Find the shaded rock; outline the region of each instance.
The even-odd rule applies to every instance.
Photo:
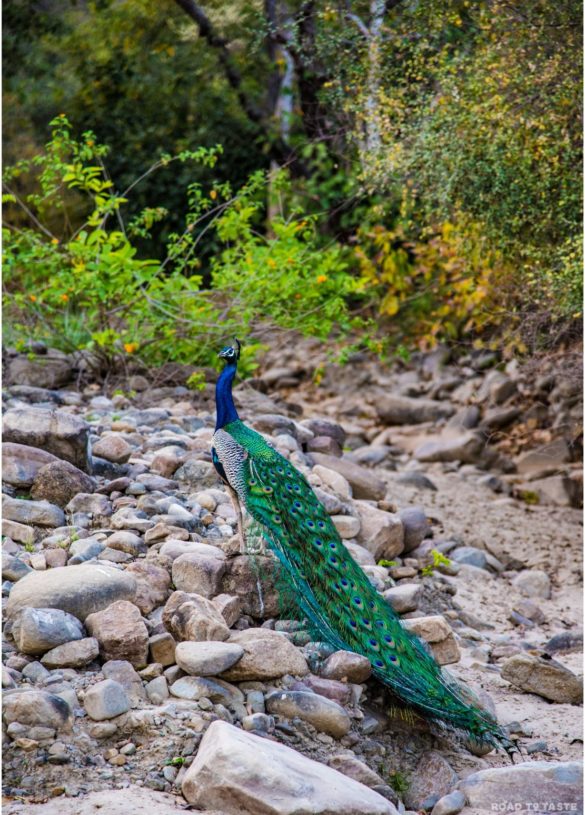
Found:
[[[427,422],[434,422],[451,416],[454,412],[453,406],[448,402],[441,402],[433,400],[418,398],[418,399],[390,394],[386,394],[377,399],[376,406],[380,419],[387,424],[393,425],[416,424]]]
[[[433,491],[437,491],[437,488],[433,481],[421,472],[416,472],[412,471],[402,473],[396,478],[396,482],[419,489],[427,489]]]
[[[143,686],[141,678],[130,662],[126,660],[112,660],[104,663],[102,667],[102,672],[105,678],[116,682],[122,686],[132,707],[140,707],[146,699],[146,693]]]
[[[133,601],[143,615],[147,615],[156,608],[163,605],[169,596],[171,582],[171,578],[167,569],[148,560],[139,560],[128,565],[125,572],[133,576],[136,582],[136,591]]]
[[[405,583],[391,588],[383,592],[383,597],[391,606],[395,612],[401,614],[414,611],[418,608],[418,604],[422,595],[422,584],[413,583],[409,584]]]
[[[169,632],[179,641],[189,640],[196,641],[225,641],[230,633],[223,617],[214,605],[207,599],[198,595],[175,591],[166,603],[163,613],[163,623]]]
[[[123,464],[127,462],[132,454],[132,447],[120,436],[116,434],[102,436],[92,449],[92,454],[108,461],[118,464]]]
[[[340,754],[332,756],[328,761],[328,766],[360,783],[371,788],[385,783],[383,779],[363,762],[353,756]]]
[[[545,572],[538,570],[526,570],[521,572],[513,579],[512,583],[519,592],[526,597],[533,597],[545,599],[549,599],[551,594],[551,586],[550,579]]]
[[[308,671],[308,666],[305,659],[301,653],[283,634],[269,629],[257,628],[252,628],[236,632],[230,632],[228,643],[239,645],[244,649],[244,653],[240,660],[232,667],[223,673],[222,677],[230,681],[259,680],[279,677],[287,674],[296,675],[305,675]]]
[[[98,640],[102,657],[107,660],[126,660],[136,667],[143,667],[147,664],[148,650],[148,631],[137,607],[128,601],[122,600],[113,603],[105,609],[89,615],[85,621],[88,631]]]
[[[43,466],[36,474],[30,495],[36,500],[45,500],[64,508],[78,493],[92,493],[95,488],[94,481],[88,475],[68,461],[54,461]]]
[[[539,657],[525,653],[519,653],[509,658],[502,664],[501,677],[516,687],[527,692],[536,694],[551,701],[559,703],[577,704],[581,703],[583,696],[582,680],[559,663],[548,658]]]
[[[148,700],[152,704],[159,705],[169,698],[170,693],[169,692],[167,680],[165,676],[156,677],[146,684],[145,688]]]
[[[472,432],[446,436],[441,438],[425,442],[414,451],[415,458],[423,462],[459,461],[465,463],[474,463],[480,459],[484,446],[483,440]]]
[[[464,807],[466,802],[464,794],[458,790],[455,790],[440,798],[434,806],[431,812],[431,815],[458,815]]]
[[[54,455],[42,449],[22,444],[6,442],[2,444],[2,480],[7,483],[19,488],[27,488],[31,487],[38,472],[46,465],[60,461]]]
[[[372,667],[369,661],[366,657],[347,651],[336,651],[326,659],[319,673],[324,678],[331,679],[358,684],[365,682],[371,674]]]
[[[19,557],[14,557],[6,552],[2,552],[2,579],[16,582],[22,579],[26,576],[32,573],[32,568]],[[3,531],[6,527],[6,521],[3,521]]]
[[[147,546],[142,538],[134,533],[127,530],[121,530],[111,535],[106,539],[105,543],[108,548],[114,549],[131,555],[136,558],[141,554],[145,554],[147,550]]]
[[[188,553],[181,555],[174,560],[172,567],[172,578],[177,590],[194,593],[210,598],[222,592],[222,579],[226,570],[225,557],[221,551],[217,550],[217,556],[209,556],[196,553]]]
[[[583,632],[566,631],[555,635],[544,645],[543,649],[547,654],[560,653],[565,653],[583,650]]]
[[[563,439],[558,439],[530,450],[517,457],[515,461],[517,472],[524,475],[528,474],[543,473],[554,471],[559,469],[570,460],[570,451],[567,442]]]
[[[341,474],[351,486],[354,497],[358,499],[382,500],[386,493],[386,483],[374,474],[371,470],[356,464],[345,458],[338,458],[318,453],[312,453],[312,457],[317,464]]]
[[[244,649],[239,645],[223,642],[181,642],[176,646],[175,661],[187,674],[201,676],[214,676],[223,672],[232,667],[244,655]]]
[[[105,548],[105,544],[101,541],[95,538],[88,538],[73,542],[71,545],[69,551],[71,555],[68,565],[76,565],[93,559],[99,557]]]
[[[402,552],[404,548],[404,531],[402,522],[396,514],[383,511],[364,501],[356,501],[355,506],[358,512],[360,521],[360,528],[357,541],[366,548],[373,556],[376,562],[382,558],[391,560]]]
[[[112,515],[112,506],[107,496],[97,493],[93,494],[79,493],[70,500],[65,509],[70,513],[86,513],[95,517],[108,517]]]
[[[6,380],[8,384],[48,389],[57,389],[68,383],[72,379],[73,369],[71,361],[67,355],[55,349],[48,349],[46,354],[32,356],[26,355],[20,355],[10,360],[7,367]]]
[[[372,790],[322,764],[316,762],[285,746],[240,730],[225,722],[217,721],[212,723],[203,738],[196,758],[186,772],[182,787],[186,799],[195,806],[216,807],[227,815],[397,815],[394,806]]]
[[[173,637],[170,633],[160,633],[149,638],[150,657],[150,661],[161,664],[164,667],[175,664],[175,655],[176,643]]]
[[[309,453],[315,452],[338,457],[342,456],[342,449],[336,440],[328,436],[318,436],[307,441],[306,448]]]
[[[3,517],[8,520],[15,521],[19,523],[47,527],[57,527],[65,525],[65,516],[61,508],[45,501],[32,501],[12,498],[6,495],[2,495],[2,507]]]
[[[346,683],[334,680],[324,678],[310,674],[301,681],[292,686],[291,690],[304,690],[309,689],[315,693],[337,702],[341,705],[345,705],[349,702],[351,694],[350,686]]]
[[[34,572],[26,576],[13,587],[7,603],[7,615],[13,618],[17,611],[27,606],[35,608],[58,608],[71,614],[83,621],[90,614],[103,609],[118,600],[128,600],[134,597],[136,589],[136,582],[132,576],[108,566],[80,565],[74,569],[70,567],[59,567],[43,572]]]
[[[40,608],[24,608],[15,615],[12,625],[12,635],[19,651],[28,654],[41,654],[55,647],[74,640],[81,640],[85,635],[84,627],[76,617],[59,609],[53,608]]]
[[[225,620],[227,626],[231,628],[241,616],[242,610],[242,605],[239,597],[227,594],[222,594],[213,598],[212,603],[220,612]]]
[[[40,448],[60,458],[68,461],[86,472],[90,472],[89,445],[89,425],[78,417],[64,411],[38,408],[20,408],[7,411],[3,420],[3,437],[4,441]]]
[[[107,679],[92,686],[85,692],[84,705],[87,714],[95,721],[101,721],[111,719],[126,712],[130,709],[130,704],[123,687],[117,682],[111,679]]]
[[[13,521],[2,519],[2,535],[9,538],[15,542],[27,545],[33,544],[35,539],[35,530],[29,526]]]
[[[404,552],[409,552],[417,548],[417,547],[426,536],[430,528],[428,519],[423,509],[419,507],[409,507],[399,511],[398,516],[402,523],[404,531]]]
[[[415,771],[411,777],[411,782],[408,789],[404,794],[404,804],[413,809],[422,809],[425,801],[433,796],[441,797],[450,792],[458,781],[458,777],[449,764],[438,752],[431,750],[423,754],[419,760]]]
[[[185,461],[176,471],[174,476],[178,481],[182,481],[189,486],[200,489],[204,488],[217,486],[219,478],[212,464],[204,461],[194,459]]]
[[[278,615],[280,610],[278,593],[275,585],[277,579],[279,567],[277,561],[269,557],[241,555],[228,560],[226,564],[226,570],[222,581],[221,592],[237,596],[241,602],[242,613],[258,618],[274,617]]]
[[[560,762],[532,761],[509,766],[486,769],[470,775],[459,783],[459,789],[466,797],[468,805],[473,809],[493,811],[505,802],[511,812],[521,810],[526,808],[526,802],[540,802],[560,804],[566,807],[561,811],[581,811],[583,804],[583,775],[581,762]]]
[[[336,441],[340,448],[343,448],[346,438],[346,433],[342,426],[337,423],[330,420],[320,418],[304,420],[301,424],[313,433],[315,437],[328,437]]]
[[[439,615],[402,620],[402,626],[425,641],[430,644],[433,655],[440,665],[450,664],[459,661],[460,657],[459,649],[452,630],[443,616]]]
[[[483,417],[482,423],[482,427],[489,432],[501,429],[507,426],[518,419],[521,415],[521,409],[513,407],[506,408],[494,408],[486,411]]]
[[[41,660],[42,664],[49,669],[68,668],[77,668],[84,667],[98,657],[99,653],[99,643],[95,638],[91,637],[68,642],[58,646],[45,653]]]
[[[72,722],[72,712],[70,706],[60,696],[39,690],[10,691],[3,694],[3,716],[6,723],[18,722],[23,725],[40,726],[57,730],[70,730]]]
[[[290,719],[297,717],[312,724],[317,729],[339,739],[351,729],[351,721],[346,711],[337,703],[320,695],[311,692],[299,691],[276,691],[269,694],[266,698],[266,708],[269,713],[280,715]]]

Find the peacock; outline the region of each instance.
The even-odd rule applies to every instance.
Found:
[[[236,339],[235,346],[225,346],[219,354],[226,364],[216,384],[217,421],[212,443],[212,462],[237,506],[239,531],[245,546],[245,540],[241,507],[259,525],[268,544],[278,559],[302,613],[324,641],[337,649],[352,651],[369,658],[375,677],[387,686],[398,699],[428,719],[465,734],[478,744],[504,748],[510,755],[515,749],[492,715],[480,706],[473,694],[445,673],[420,639],[402,627],[399,617],[379,594],[344,545],[332,521],[303,475],[259,434],[240,420],[231,395],[241,347]]]

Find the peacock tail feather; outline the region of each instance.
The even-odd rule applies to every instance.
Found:
[[[513,749],[493,716],[479,705],[475,697],[442,670],[422,641],[402,627],[399,617],[378,593],[343,544],[333,523],[302,474],[288,461],[270,446],[261,435],[246,426],[239,419],[226,425],[214,435],[214,450],[224,469],[227,478],[246,510],[263,529],[267,540],[278,558],[296,595],[301,611],[324,640],[337,649],[349,650],[366,656],[371,662],[374,675],[392,690],[399,699],[426,717],[467,734],[478,742]]]

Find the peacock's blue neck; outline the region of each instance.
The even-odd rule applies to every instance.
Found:
[[[232,390],[232,384],[237,368],[236,363],[228,363],[222,372],[216,384],[216,430],[220,429],[229,423],[239,419],[238,414],[233,401]]]

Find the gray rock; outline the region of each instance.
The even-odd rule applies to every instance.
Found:
[[[195,701],[205,698],[216,704],[222,704],[230,706],[235,702],[242,703],[244,699],[243,693],[236,687],[220,679],[212,679],[200,677],[186,676],[175,681],[170,688],[171,694],[176,697]]]
[[[95,517],[108,517],[112,515],[112,509],[111,504],[107,496],[97,493],[92,494],[80,493],[73,497],[66,506],[66,510],[70,513],[87,513]]]
[[[505,660],[501,668],[501,677],[516,687],[527,692],[536,694],[553,702],[569,704],[581,704],[583,697],[582,680],[562,665],[554,660],[542,658],[526,653],[519,653]]]
[[[130,709],[130,704],[124,689],[117,681],[107,679],[92,686],[86,691],[84,699],[84,707],[89,717],[95,721],[101,721],[111,719],[126,712]]]
[[[102,657],[107,660],[126,660],[139,669],[147,664],[148,652],[148,631],[137,607],[133,603],[123,600],[113,603],[104,609],[87,616],[85,623],[89,633],[98,640]]]
[[[99,557],[105,548],[104,542],[93,538],[88,538],[73,542],[69,550],[71,556],[69,560],[69,565],[77,565]]]
[[[34,356],[20,355],[10,360],[7,368],[6,383],[11,384],[49,389],[56,389],[66,384],[72,379],[73,369],[71,361],[67,355],[55,349],[48,349],[46,353]]]
[[[304,420],[301,425],[313,433],[315,437],[328,437],[334,439],[342,449],[346,439],[346,433],[342,426],[330,420],[317,418]]]
[[[27,488],[31,487],[38,472],[47,465],[60,461],[55,456],[44,450],[26,445],[6,442],[2,446],[2,480],[7,483],[19,488]]]
[[[175,472],[174,477],[179,481],[184,482],[187,486],[200,489],[217,486],[219,478],[212,464],[199,460],[188,460]]]
[[[123,464],[127,462],[132,454],[132,446],[120,436],[116,434],[102,436],[92,449],[92,454],[108,461],[118,464]]]
[[[466,802],[464,794],[460,790],[456,790],[440,798],[434,806],[430,815],[458,815],[464,807]]]
[[[28,654],[42,654],[55,647],[76,640],[81,640],[85,635],[84,627],[76,617],[57,608],[45,608],[31,607],[24,608],[15,615],[12,625],[12,635],[19,651]]]
[[[536,496],[538,503],[560,506],[582,507],[582,486],[577,479],[560,474],[530,481],[518,487],[519,494],[528,493],[531,497]]]
[[[322,678],[337,680],[358,684],[365,682],[371,674],[372,668],[371,664],[367,658],[361,655],[346,651],[341,650],[332,654],[325,660],[319,673]]]
[[[108,566],[83,566],[72,567],[57,567],[44,572],[34,572],[26,576],[13,587],[7,603],[7,613],[12,619],[18,610],[28,606],[35,608],[57,608],[72,614],[82,621],[90,614],[105,608],[116,600],[133,598],[136,591],[136,582],[132,576]]]
[[[179,556],[173,561],[172,572],[172,578],[177,590],[198,594],[209,598],[221,593],[222,589],[222,579],[226,570],[225,557],[221,551],[217,549],[217,555],[208,556],[195,553],[187,553]]]
[[[164,667],[175,664],[175,655],[176,643],[172,635],[168,633],[162,633],[149,637],[150,661],[161,664]]]
[[[426,536],[430,528],[428,519],[423,509],[419,507],[409,507],[399,511],[398,516],[402,523],[404,531],[404,543],[403,552],[409,552],[417,548],[418,546]]]
[[[360,522],[359,518],[347,515],[333,515],[331,518],[339,534],[342,539],[351,539],[356,537],[360,530]]]
[[[482,428],[490,432],[504,428],[519,418],[521,414],[521,409],[513,407],[506,408],[494,408],[485,412],[482,422]]]
[[[437,491],[437,488],[433,481],[421,472],[413,472],[405,472],[400,474],[396,479],[397,483],[398,483],[413,487],[417,489],[427,489],[433,491]]]
[[[92,478],[68,461],[56,460],[41,467],[36,474],[30,495],[36,500],[43,500],[48,501],[60,507],[64,507],[79,493],[92,493],[96,487]]]
[[[404,804],[413,809],[420,809],[425,801],[433,796],[441,797],[450,792],[458,782],[458,777],[452,768],[443,756],[437,752],[433,750],[423,753],[411,778],[411,782],[408,789],[404,795]]]
[[[455,549],[450,554],[450,559],[451,559],[459,563],[471,565],[478,568],[487,569],[487,560],[486,553],[483,551],[474,547],[468,547],[464,546]]]
[[[125,660],[111,660],[104,663],[102,667],[102,672],[105,678],[115,681],[123,687],[130,703],[131,707],[140,707],[146,701],[146,693],[142,683],[142,679],[129,661]]]
[[[338,473],[344,477],[351,486],[354,497],[358,499],[375,500],[382,500],[386,493],[386,483],[369,470],[356,464],[345,458],[338,458],[318,453],[313,453],[312,457],[315,463]]]
[[[351,721],[346,711],[339,704],[316,693],[301,691],[275,691],[266,697],[266,708],[268,712],[291,719],[297,717],[312,724],[316,729],[339,739],[348,733],[351,727]]]
[[[38,684],[45,681],[50,674],[48,670],[38,661],[33,661],[24,666],[22,672],[22,676],[34,684]]]
[[[543,474],[556,471],[570,460],[570,451],[567,442],[563,439],[558,439],[535,448],[519,456],[515,462],[518,473],[525,475],[530,475],[539,473]]]
[[[459,661],[460,657],[459,649],[452,630],[443,615],[431,615],[431,616],[408,619],[402,619],[402,626],[429,644],[434,657],[440,665],[450,664]]]
[[[58,527],[65,525],[65,516],[62,509],[45,501],[32,501],[12,498],[6,495],[2,495],[2,509],[4,518],[20,523],[46,527]]]
[[[39,690],[16,691],[6,692],[3,699],[3,713],[6,723],[18,722],[24,725],[49,727],[58,730],[64,729],[69,731],[72,721],[72,712],[70,707],[60,696]]]
[[[175,661],[187,674],[201,676],[215,676],[230,668],[241,659],[245,650],[239,645],[233,643],[219,642],[181,642],[176,646]]]
[[[280,677],[289,674],[294,676],[305,675],[308,671],[308,666],[305,659],[299,650],[282,634],[268,629],[258,628],[249,629],[230,633],[228,643],[240,646],[244,649],[244,653],[237,663],[221,675],[229,681],[260,680]]]
[[[163,606],[170,593],[171,579],[165,558],[159,558],[154,562],[154,558],[146,560],[137,560],[127,566],[126,573],[134,577],[136,581],[136,594],[133,601],[143,615],[147,615],[156,608]]]
[[[391,560],[402,552],[404,548],[404,530],[402,522],[396,514],[385,512],[364,501],[356,501],[355,506],[358,512],[360,523],[358,542],[372,554],[376,562],[382,558]]]
[[[284,815],[398,815],[395,807],[375,792],[329,767],[307,758],[291,748],[238,729],[226,722],[216,721],[210,725],[203,738],[195,759],[186,772],[182,786],[183,795],[192,806],[218,809],[227,815],[257,815],[261,812]]]
[[[380,419],[387,424],[393,425],[416,424],[427,422],[434,422],[451,416],[454,412],[453,406],[448,402],[442,402],[426,399],[416,399],[397,395],[387,394],[377,400],[376,407]]]
[[[480,458],[485,443],[479,436],[472,432],[451,435],[435,440],[425,442],[414,451],[415,459],[426,462],[438,462],[459,461],[465,463],[476,463]]]
[[[105,542],[106,547],[129,554],[137,558],[141,554],[145,554],[147,550],[147,546],[142,538],[134,533],[126,530],[121,530],[108,537]]]
[[[148,700],[151,704],[158,705],[164,702],[170,696],[167,680],[165,676],[156,677],[146,684],[145,688]]]
[[[470,775],[463,781],[459,783],[459,789],[466,797],[468,804],[472,810],[493,811],[504,802],[509,807],[509,811],[525,810],[527,802],[542,802],[560,804],[573,808],[562,810],[580,812],[583,806],[583,776],[581,762],[562,762],[532,761],[509,766],[486,769]]]
[[[32,568],[19,557],[14,557],[6,552],[2,552],[2,579],[13,582],[17,582],[32,572]],[[6,529],[6,521],[3,521],[3,533]]]
[[[389,603],[395,612],[401,614],[417,610],[422,593],[422,585],[414,583],[407,583],[398,585],[383,592],[384,599]]]
[[[198,595],[175,591],[168,600],[163,611],[163,623],[167,629],[177,641],[189,640],[196,641],[210,640],[215,641],[225,641],[229,636],[230,632],[221,613],[208,599]]]
[[[370,788],[385,784],[384,780],[375,772],[363,762],[351,755],[339,754],[331,757],[328,761],[328,766],[336,770],[358,782]]]
[[[99,653],[99,643],[95,638],[91,637],[68,642],[56,647],[45,653],[41,660],[42,664],[50,669],[67,668],[77,668],[84,667],[98,657]]]
[[[246,555],[231,558],[226,561],[226,570],[222,583],[222,592],[236,596],[241,600],[242,613],[258,618],[265,618],[277,616],[280,610],[279,595],[276,586],[278,575],[278,566],[274,558],[258,556],[251,557]]]
[[[512,583],[517,590],[525,597],[534,598],[549,599],[551,595],[551,586],[550,579],[545,572],[538,570],[524,570],[513,579]]]
[[[80,418],[64,411],[36,408],[20,408],[7,411],[3,422],[3,435],[4,441],[40,448],[70,462],[86,472],[90,472],[89,445],[89,426]]]

